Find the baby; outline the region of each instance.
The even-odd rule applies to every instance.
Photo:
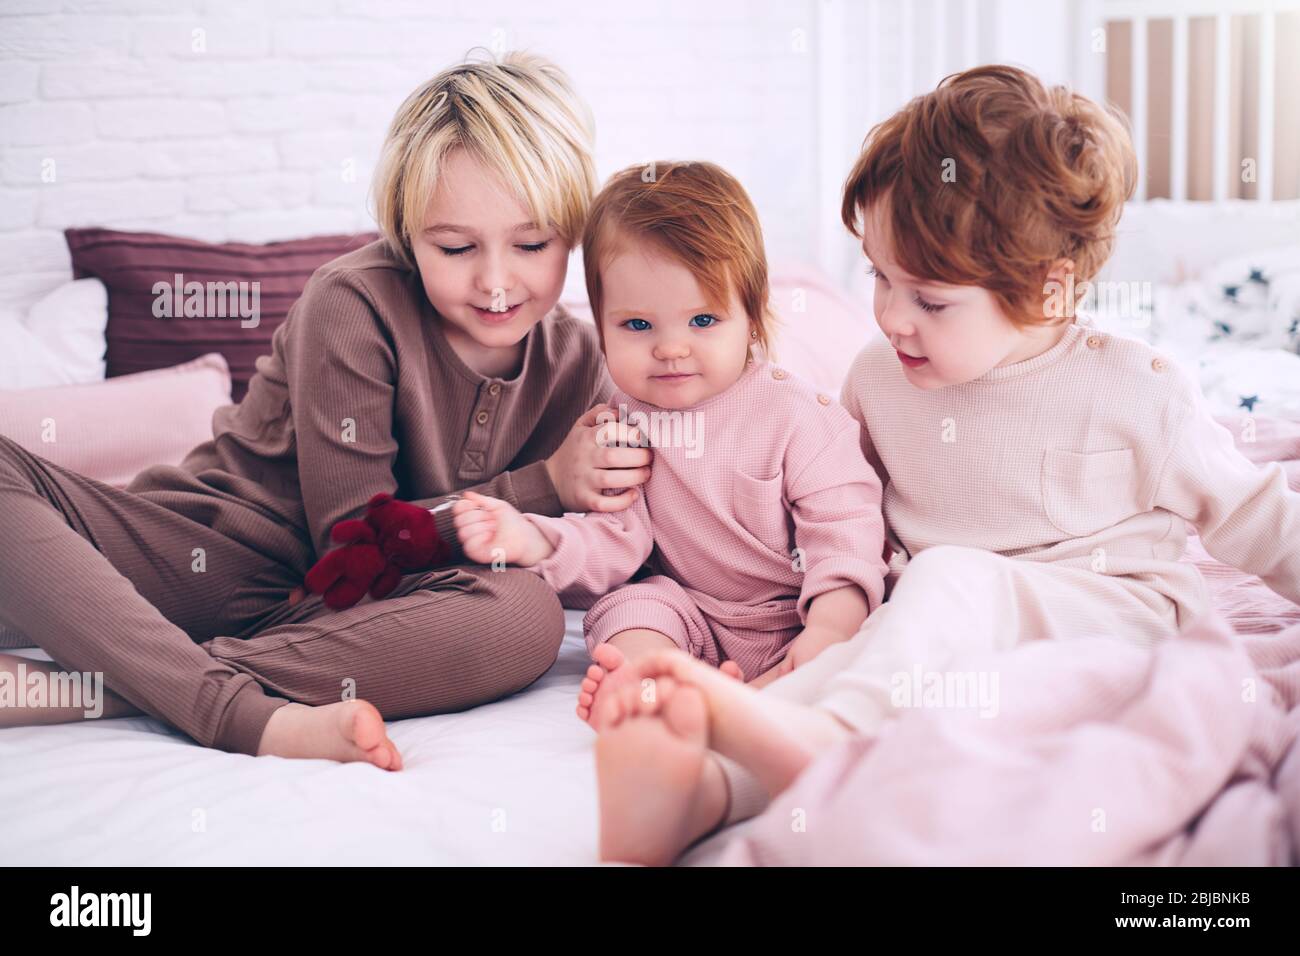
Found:
[[[884,596],[882,488],[860,449],[858,425],[838,403],[767,360],[771,324],[767,270],[757,213],[740,183],[715,164],[696,162],[632,167],[615,175],[593,203],[583,242],[587,285],[609,371],[619,390],[610,401],[631,439],[654,447],[651,476],[630,509],[613,513],[568,514],[560,518],[520,513],[505,502],[470,493],[452,509],[465,554],[474,561],[532,568],[571,605],[589,606],[583,631],[594,661],[579,697],[578,716],[590,720],[595,698],[618,683],[609,676],[629,660],[674,647],[732,676],[762,685],[816,657],[825,647],[849,639]],[[650,575],[626,585],[649,559]]]

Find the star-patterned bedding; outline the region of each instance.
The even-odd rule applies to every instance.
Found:
[[[1141,338],[1198,373],[1203,392],[1218,415],[1253,414],[1300,421],[1300,245],[1275,248],[1227,260],[1203,272],[1196,279],[1176,284],[1142,283],[1103,283],[1094,291],[1091,313],[1093,323],[1109,331]]]

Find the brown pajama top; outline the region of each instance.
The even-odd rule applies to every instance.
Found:
[[[242,403],[219,409],[214,417],[214,439],[196,448],[177,469],[153,468],[136,477],[129,491],[205,488],[236,496],[241,506],[264,509],[305,532],[318,557],[330,548],[329,531],[336,522],[362,514],[369,497],[380,491],[432,508],[452,492],[471,489],[508,501],[523,511],[557,516],[563,511],[542,462],[557,449],[582,412],[613,394],[594,327],[558,307],[528,334],[521,373],[509,380],[481,375],[467,366],[449,345],[417,273],[405,267],[382,239],[319,268],[273,339],[273,352],[256,360],[257,372]],[[438,514],[439,529],[462,559],[449,510]]]

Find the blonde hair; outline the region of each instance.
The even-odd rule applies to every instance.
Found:
[[[477,60],[471,59],[443,71],[411,93],[397,111],[385,139],[372,184],[374,216],[384,237],[408,265],[415,268],[411,242],[422,227],[428,202],[436,187],[444,159],[454,149],[463,148],[518,190],[518,197],[541,227],[553,226],[571,249],[579,240],[597,180],[592,157],[594,126],[588,107],[574,91],[566,75],[549,60],[520,51]]]

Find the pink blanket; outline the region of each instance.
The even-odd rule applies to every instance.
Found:
[[[1187,558],[1200,566],[1215,597],[1215,610],[1172,641],[1150,651],[1111,639],[1032,643],[998,655],[969,658],[956,667],[998,675],[999,703],[996,717],[963,707],[906,709],[877,741],[853,740],[824,755],[726,848],[723,865],[1153,865],[1285,865],[1300,862],[1300,612],[1251,577],[1216,563],[1194,542]],[[1240,447],[1253,461],[1285,461],[1293,487],[1300,483],[1300,423],[1262,421],[1254,442]]]

